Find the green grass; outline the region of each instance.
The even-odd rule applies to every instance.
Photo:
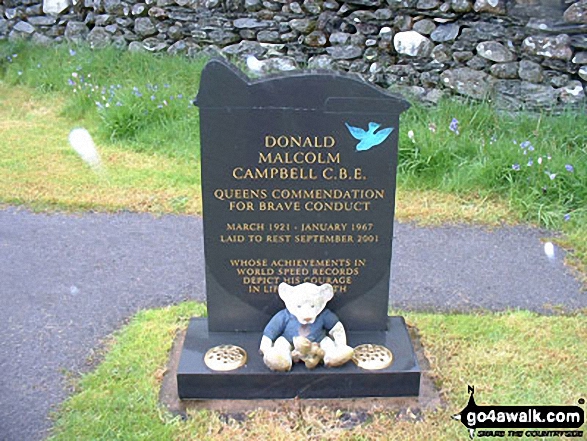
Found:
[[[27,43],[0,42],[0,97],[3,105],[12,108],[12,120],[0,127],[10,134],[11,142],[0,147],[0,171],[9,178],[0,190],[0,202],[28,204],[36,208],[85,209],[191,213],[200,212],[199,173],[199,113],[190,102],[196,95],[204,60],[158,54],[136,53],[110,48],[95,51],[83,46],[38,47]],[[495,110],[490,104],[447,99],[433,109],[415,105],[403,115],[400,133],[398,219],[428,223],[451,222],[471,222],[493,224],[525,222],[565,232],[559,243],[573,251],[572,261],[583,273],[587,273],[587,131],[587,112],[583,109],[556,115],[551,113],[525,113],[509,114]],[[85,126],[94,135],[104,155],[110,181],[100,181],[85,170],[66,145],[67,132],[77,126]],[[8,93],[9,89],[33,95],[24,101],[46,109],[43,114],[19,110],[19,93]],[[137,152],[132,161],[145,164],[139,168],[119,167],[117,159]],[[52,145],[47,147],[37,140],[47,132]],[[453,118],[458,120],[459,134],[449,128]],[[47,173],[47,163],[61,173]],[[113,201],[107,196],[114,184]],[[70,180],[68,173],[78,177]]]
[[[95,51],[85,46],[64,46],[42,47],[23,43],[4,43],[0,43],[0,78],[9,85],[22,85],[35,89],[40,95],[58,93],[65,100],[62,115],[72,120],[87,123],[94,123],[102,140],[123,141],[127,147],[138,151],[159,153],[177,157],[192,157],[199,154],[199,122],[197,109],[191,104],[197,93],[200,75],[205,60],[146,53],[133,53],[113,48],[107,48]]]
[[[467,436],[465,427],[449,418],[467,404],[467,384],[476,386],[476,404],[529,405],[576,405],[587,389],[587,345],[583,344],[587,336],[587,319],[584,315],[543,317],[529,312],[508,312],[496,314],[444,315],[420,313],[405,313],[408,323],[418,329],[425,352],[431,364],[430,373],[440,388],[446,404],[445,408],[424,412],[424,420],[419,422],[398,421],[394,412],[384,410],[374,413],[368,422],[352,429],[343,429],[339,409],[305,406],[251,412],[245,422],[223,423],[216,412],[192,411],[187,422],[175,418],[158,404],[158,391],[173,340],[178,329],[185,327],[188,317],[204,315],[204,305],[189,302],[177,306],[141,312],[109,342],[110,350],[95,371],[83,376],[78,385],[78,392],[67,400],[57,415],[52,440],[223,440],[292,440],[323,439],[366,440],[379,439],[416,440],[425,439],[446,440],[463,439]]]

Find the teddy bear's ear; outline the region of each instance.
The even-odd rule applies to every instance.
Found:
[[[289,298],[291,293],[293,289],[293,287],[284,282],[282,282],[278,287],[278,292],[281,299],[285,302]]]
[[[321,294],[323,300],[326,302],[330,301],[333,297],[334,295],[333,288],[331,284],[326,283],[320,286],[320,296]]]

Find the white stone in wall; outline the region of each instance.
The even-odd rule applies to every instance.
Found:
[[[70,6],[70,0],[43,0],[43,12],[46,14],[58,14],[62,12]]]
[[[394,47],[398,53],[410,56],[425,57],[429,56],[434,46],[431,40],[415,31],[398,32],[394,37]]]

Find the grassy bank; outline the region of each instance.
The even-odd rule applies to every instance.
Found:
[[[445,408],[424,412],[421,419],[399,418],[394,411],[382,411],[370,414],[365,423],[346,429],[344,409],[328,409],[317,406],[298,409],[261,410],[249,413],[243,422],[227,421],[217,413],[205,411],[192,412],[188,421],[175,418],[158,405],[158,391],[170,348],[177,330],[186,326],[189,317],[203,314],[204,306],[192,302],[168,308],[141,312],[122,330],[113,337],[109,344],[110,349],[103,362],[95,371],[83,377],[78,386],[78,392],[66,401],[58,416],[52,440],[122,439],[127,440],[317,440],[421,440],[425,439],[446,440],[465,439],[468,435],[464,427],[449,417],[467,405],[467,384],[476,385],[476,404],[527,405],[576,405],[587,389],[587,377],[583,375],[587,367],[587,320],[585,316],[544,317],[525,312],[512,312],[496,314],[448,315],[413,313],[406,314],[407,321],[418,329],[427,356],[431,363],[431,373],[446,403]]]
[[[129,209],[134,211],[196,213],[200,212],[199,171],[199,129],[198,110],[190,103],[197,93],[200,73],[206,60],[122,51],[111,48],[93,51],[85,47],[37,47],[29,44],[0,42],[0,95],[2,110],[0,172],[8,178],[0,189],[0,202],[22,203],[38,208],[115,210]],[[521,221],[561,231],[567,235],[560,242],[573,251],[578,267],[587,263],[587,131],[586,109],[560,114],[509,114],[496,111],[490,104],[445,100],[433,109],[415,105],[403,115],[400,136],[398,218],[427,223],[449,222],[512,223]],[[66,140],[68,131],[77,126],[87,127],[98,142],[107,176],[95,176],[69,149]]]

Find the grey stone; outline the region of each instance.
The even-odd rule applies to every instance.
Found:
[[[19,10],[15,8],[8,8],[7,10],[6,8],[4,15],[7,19],[12,20],[18,18],[24,18],[24,14]]]
[[[311,57],[308,61],[308,69],[314,69],[329,70],[333,69],[333,62],[331,58],[327,55],[318,55]]]
[[[379,53],[376,47],[366,47],[368,48],[364,51],[363,58],[369,62],[374,61],[378,58]]]
[[[586,100],[585,92],[582,83],[576,80],[574,81],[570,81],[566,86],[559,89],[559,98],[562,103],[567,104],[575,104],[584,103]]]
[[[489,75],[483,72],[474,70],[467,67],[450,69],[441,74],[441,81],[444,86],[462,95],[477,99],[483,99],[488,96],[492,89],[495,79]]]
[[[413,19],[411,16],[407,15],[397,15],[394,19],[393,23],[394,27],[398,29],[402,32],[411,30],[413,26]]]
[[[465,65],[469,67],[476,70],[483,70],[487,68],[488,64],[487,60],[483,58],[478,56],[475,56],[469,60]]]
[[[57,18],[53,16],[32,16],[34,17],[29,17],[27,20],[31,25],[36,26],[51,26],[55,24],[57,20]]]
[[[289,4],[290,11],[295,14],[303,14],[304,12],[301,6],[298,2],[293,2]]]
[[[585,49],[587,49],[587,35],[573,35],[571,38],[571,45],[576,48]]]
[[[311,47],[321,47],[325,46],[328,41],[328,40],[325,34],[321,31],[313,31],[305,37],[304,42],[307,45]]]
[[[69,6],[71,4],[69,0],[43,0],[43,11],[47,14],[59,14],[66,10]]]
[[[332,45],[345,45],[350,39],[350,34],[341,32],[335,32],[330,35],[329,40]]]
[[[134,4],[132,7],[131,12],[133,16],[143,16],[147,15],[147,5],[143,3],[137,3],[139,4]]]
[[[205,7],[210,10],[215,8],[219,6],[220,4],[220,0],[206,0],[205,3]]]
[[[496,14],[501,15],[506,13],[505,0],[476,0],[473,9],[477,12],[484,12]]]
[[[573,4],[565,11],[563,16],[566,21],[572,23],[587,23],[587,0],[580,0]]]
[[[132,41],[128,46],[128,50],[131,52],[146,52],[146,50],[142,43],[138,41]]]
[[[558,88],[564,87],[568,84],[570,79],[569,75],[554,71],[545,71],[544,74],[545,80],[549,82],[553,87]]]
[[[262,9],[262,4],[261,0],[245,0],[245,9],[250,12],[254,12],[258,11]]]
[[[119,29],[118,26],[119,25],[113,24],[112,25],[108,25],[103,28],[108,32],[108,33],[113,35],[117,33]]]
[[[20,33],[27,34],[29,35],[34,33],[35,32],[35,28],[31,24],[24,21],[19,21],[14,25],[13,30]]]
[[[375,15],[373,12],[365,10],[357,10],[359,11],[355,11],[349,15],[349,19],[356,23],[363,23],[375,20]]]
[[[33,16],[40,16],[44,14],[42,8],[42,4],[37,4],[39,5],[34,5],[30,6],[25,9],[25,16],[29,17],[29,18]],[[0,15],[2,15],[2,11],[0,9]]]
[[[7,20],[0,18],[0,39],[8,33],[8,20]]]
[[[335,0],[325,0],[323,4],[324,9],[332,11],[336,11],[339,10],[340,6]]]
[[[522,45],[522,49],[526,52],[532,55],[539,55],[549,58],[565,60],[570,60],[572,56],[572,50],[570,47],[570,40],[569,36],[565,34],[554,36],[530,36],[524,39]]]
[[[361,57],[362,55],[362,49],[356,46],[350,45],[341,46],[337,46],[329,47],[326,49],[332,58],[336,60],[349,60]]]
[[[499,108],[503,108],[509,110],[533,109],[537,108],[554,107],[558,97],[559,92],[551,86],[535,84],[516,80],[498,80],[494,87],[494,94],[493,98],[495,103]]]
[[[449,47],[443,44],[440,44],[435,47],[432,52],[431,55],[434,60],[439,63],[444,63],[449,62],[452,58],[452,53]]]
[[[377,40],[372,38],[370,38],[365,41],[365,45],[368,47],[373,47],[377,45]]]
[[[161,20],[168,17],[167,16],[166,10],[160,7],[153,7],[148,11],[148,15],[153,18],[160,20]]]
[[[73,41],[78,43],[84,40],[87,35],[89,34],[89,30],[85,23],[76,21],[69,21],[66,26],[64,35],[67,40]]]
[[[378,7],[382,5],[382,0],[346,0],[346,3],[363,6],[370,7]]]
[[[280,58],[271,58],[263,61],[263,70],[266,72],[285,72],[295,70],[298,68],[297,64],[294,59],[287,57],[282,57]]]
[[[435,42],[446,42],[455,40],[459,34],[460,28],[459,24],[455,23],[446,23],[438,26],[431,34],[431,39]]]
[[[529,60],[520,60],[518,74],[521,79],[533,83],[540,83],[544,80],[543,70],[540,64],[534,62]]]
[[[423,72],[420,76],[420,81],[423,86],[427,88],[433,88],[437,87],[440,83],[440,74],[432,72]]]
[[[142,44],[145,49],[149,52],[160,52],[168,50],[169,44],[164,41],[160,40],[157,38],[153,37],[149,37],[142,41]]]
[[[266,50],[259,42],[255,41],[250,41],[244,40],[237,44],[231,45],[226,47],[221,51],[224,53],[230,55],[240,56],[245,55],[252,55],[258,58],[265,54]]]
[[[36,32],[37,33],[34,33],[31,39],[31,41],[35,44],[43,46],[49,46],[53,44],[54,40],[40,33]]]
[[[256,39],[257,31],[256,31],[252,29],[242,29],[239,31],[239,35],[240,35],[242,39],[249,40],[254,40]]]
[[[316,25],[316,21],[306,18],[301,19],[292,19],[289,23],[290,27],[294,30],[299,32],[303,34],[307,34],[311,32],[315,29]]]
[[[453,56],[454,61],[458,62],[459,63],[465,63],[472,59],[474,57],[474,53],[470,51],[455,51],[452,56]]]
[[[260,12],[260,14],[266,13],[277,12],[281,11],[282,7],[280,3],[275,2],[271,0],[263,0],[262,2],[263,8]],[[268,19],[272,18],[266,16],[264,17],[260,16],[259,18]],[[235,2],[239,2],[242,0],[234,0]]]
[[[267,21],[261,21],[257,19],[253,18],[239,18],[233,21],[234,27],[238,29],[260,29],[270,27],[271,23]]]
[[[586,81],[587,81],[587,66],[583,66],[579,69],[578,73],[581,78]]]
[[[366,37],[359,33],[355,33],[357,34],[352,34],[350,37],[350,44],[355,46],[359,46],[360,47],[365,46],[366,41]]]
[[[575,64],[587,64],[587,52],[577,52],[573,58],[572,57],[572,62]]]
[[[100,14],[95,16],[94,24],[101,27],[114,23],[114,18],[112,15],[108,14]],[[86,21],[87,23],[87,18]]]
[[[507,63],[499,63],[495,64],[490,67],[490,73],[497,78],[502,79],[518,79],[519,62],[509,62]]]
[[[379,8],[381,9],[377,9],[374,13],[376,19],[379,20],[384,20],[386,21],[391,19],[393,15],[393,13],[390,9],[384,8]]]
[[[123,14],[124,9],[121,0],[102,0],[102,4],[106,13],[110,14],[117,15]]]
[[[172,39],[175,40],[179,40],[184,37],[183,36],[183,26],[173,25],[171,26],[170,26],[167,32],[168,36]]]
[[[150,18],[146,17],[140,17],[135,20],[134,31],[137,35],[145,37],[150,36],[157,34],[157,30]]]
[[[438,8],[440,4],[440,0],[418,0],[416,6],[417,9],[424,10],[430,10]]]
[[[437,26],[436,25],[433,20],[428,19],[424,19],[416,22],[413,26],[413,30],[423,35],[428,36],[435,30]]]
[[[111,42],[111,35],[107,32],[105,28],[101,27],[94,27],[89,33],[86,39],[91,48],[99,48],[108,46]]]
[[[400,32],[395,35],[393,40],[396,51],[400,54],[416,57],[428,57],[431,53],[435,45],[426,37],[414,31],[407,31],[405,32]]]
[[[367,73],[369,67],[368,63],[367,63],[362,60],[353,60],[350,65],[348,70],[351,72],[363,74]]]
[[[176,42],[167,49],[167,52],[172,55],[183,54],[181,53],[186,53],[188,48],[186,42],[183,40],[181,40]]]
[[[209,32],[208,35],[209,39],[216,45],[221,47],[235,43],[240,41],[240,37],[236,34],[230,31],[222,30],[223,29],[219,29]]]
[[[299,33],[295,31],[291,31],[291,32],[284,33],[280,35],[280,40],[284,42],[292,42],[297,41],[297,40],[299,37]]]
[[[466,13],[472,11],[473,7],[473,6],[470,0],[451,0],[451,6],[453,10],[454,11],[460,13]]]
[[[279,32],[275,31],[265,30],[263,30],[258,32],[257,36],[257,40],[262,43],[278,43],[281,41]]]
[[[476,50],[478,55],[488,60],[500,63],[514,61],[517,56],[502,44],[496,41],[486,41],[480,43],[476,46]]]
[[[309,13],[309,14],[316,15],[320,14],[322,11],[322,5],[321,7],[322,2],[317,0],[304,0],[302,7],[305,11]]]
[[[430,90],[422,97],[423,101],[428,102],[435,105],[439,103],[441,99],[445,96],[445,94],[442,90],[436,89],[435,88]]]
[[[134,27],[135,23],[131,18],[125,17],[119,17],[115,19],[116,23],[123,28],[128,28],[130,29]]]

